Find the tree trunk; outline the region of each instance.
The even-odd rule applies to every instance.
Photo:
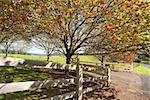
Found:
[[[102,55],[101,63],[103,64],[101,64],[104,68],[104,56]]]
[[[8,53],[6,51],[5,57],[9,56],[8,55]]]
[[[5,53],[5,57],[9,56],[8,55],[8,48],[6,48]]]
[[[72,55],[68,54],[67,53],[66,60],[66,64],[70,64]]]
[[[50,55],[47,55],[47,61],[49,62]]]

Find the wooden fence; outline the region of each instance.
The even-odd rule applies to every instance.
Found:
[[[56,64],[52,63],[46,64],[48,65],[44,67],[38,66],[34,66],[34,68],[38,68],[55,69],[72,70],[76,70],[76,78],[68,79],[55,80],[39,81],[30,81],[26,82],[12,83],[1,83],[0,86],[0,94],[2,94],[14,92],[29,90],[43,89],[47,88],[63,86],[68,86],[72,84],[75,84],[76,86],[76,91],[75,91],[68,93],[44,99],[45,100],[62,100],[71,98],[76,97],[77,100],[82,100],[82,98],[83,94],[87,93],[99,88],[103,88],[104,86],[108,86],[110,83],[110,70],[109,65],[105,66],[106,67],[101,68],[97,66],[91,66],[84,64],[80,64],[80,62],[78,58],[77,57],[75,64],[70,65],[66,64],[62,65],[63,64]],[[83,70],[86,71],[90,71],[97,70],[101,71],[102,69],[105,73],[106,74],[98,77],[93,77],[83,78]],[[101,83],[92,87],[88,87],[85,89],[83,89],[83,83],[86,82],[93,82],[95,81],[101,81]]]
[[[98,66],[96,65],[100,66],[104,66],[109,65],[112,71],[124,71],[127,72],[125,71],[129,72],[127,71],[132,72],[133,70],[133,66],[134,68],[133,63],[121,62],[106,62],[100,63],[102,62],[96,62],[92,61],[88,62],[84,61],[80,61],[80,64],[83,65],[85,64],[87,67],[87,65],[92,66]]]

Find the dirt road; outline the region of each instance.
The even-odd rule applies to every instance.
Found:
[[[111,88],[115,88],[116,92],[117,90],[117,94],[116,97],[112,100],[116,99],[114,100],[150,100],[150,76],[137,75],[137,74],[125,72],[112,72],[111,75]],[[86,72],[84,73],[88,73],[92,75],[93,76],[98,77],[99,75],[92,73]],[[90,100],[94,100],[96,99],[92,99]],[[113,99],[109,99],[107,100],[111,100]]]
[[[150,100],[150,76],[136,75],[138,74],[123,72],[112,72],[111,81],[112,79],[112,86],[116,86],[114,87],[119,91],[117,96],[119,96],[117,97],[121,100]]]

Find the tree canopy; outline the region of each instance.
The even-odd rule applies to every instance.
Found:
[[[23,30],[23,36],[33,35],[32,33],[44,32],[58,39],[58,47],[62,48],[60,50],[66,57],[66,63],[70,63],[71,58],[77,51],[86,46],[91,46],[93,45],[100,48],[96,50],[102,49],[107,52],[128,51],[135,51],[139,48],[143,47],[149,43],[147,39],[148,39],[150,23],[150,1],[146,0],[20,0],[13,3],[11,0],[6,0],[8,1],[3,1],[2,11],[2,15],[1,20],[4,28],[1,28],[1,32],[6,32],[2,30],[9,28],[9,32],[11,29],[16,31]],[[11,23],[5,25],[6,21],[10,22],[8,21],[18,23],[18,28],[16,23],[12,25],[16,28],[14,29],[8,25]]]

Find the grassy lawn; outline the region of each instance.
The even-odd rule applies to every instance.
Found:
[[[46,57],[42,56],[35,56],[29,55],[15,54],[8,54],[8,57],[19,58],[30,60],[42,61],[46,61]],[[0,56],[4,57],[6,55],[4,54],[0,54]]]
[[[146,68],[141,66],[137,67],[135,67],[134,70],[135,73],[145,75],[149,75],[150,77],[150,68]]]
[[[149,75],[150,77],[150,68],[148,68],[141,66],[135,66],[137,67],[133,66],[133,71],[135,73],[143,75]],[[113,68],[113,65],[116,70],[121,70],[119,71],[130,68],[129,66],[132,66],[130,63],[124,63],[118,62],[120,63],[115,62],[111,63],[112,64],[111,68]]]
[[[135,73],[143,75],[149,75],[150,77],[150,68],[148,68],[141,66],[135,66],[137,67],[133,66],[133,71]],[[128,63],[112,63],[115,67],[117,70],[122,70],[130,68],[128,67],[133,65],[131,65]]]
[[[32,60],[46,62],[46,57],[44,56],[36,56],[28,55],[14,54],[8,54],[9,57],[20,58],[28,60]],[[88,55],[79,55],[79,59],[82,61],[95,61],[95,62],[99,60],[96,58],[96,57]],[[50,56],[50,61],[52,61],[58,63],[64,64],[65,62],[65,57],[63,56],[52,56],[51,58]],[[5,54],[0,54],[0,56],[5,56]]]
[[[41,81],[46,80],[53,79],[52,75],[48,74],[50,73],[43,72],[39,69],[34,69],[30,67],[0,67],[0,83],[4,83],[17,82],[33,81]]]

